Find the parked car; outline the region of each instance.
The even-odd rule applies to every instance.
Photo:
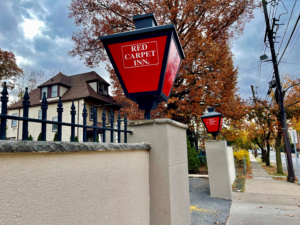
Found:
[[[259,154],[262,155],[262,153],[261,149],[258,149],[257,152],[258,156]]]

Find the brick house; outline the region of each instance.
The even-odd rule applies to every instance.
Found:
[[[122,106],[116,103],[109,94],[109,86],[111,85],[95,72],[91,72],[69,76],[60,73],[42,84],[29,93],[30,100],[29,117],[41,119],[42,113],[41,109],[42,93],[46,93],[48,103],[47,120],[57,121],[57,104],[60,96],[62,101],[64,111],[62,121],[70,123],[71,121],[71,116],[70,111],[73,99],[76,109],[76,124],[83,124],[82,111],[85,102],[88,113],[87,125],[92,125],[91,111],[93,106],[97,106],[97,126],[102,126],[102,119],[103,107],[104,105],[107,117],[107,123],[109,118],[109,112],[119,110]],[[13,140],[22,140],[22,121],[14,120],[8,120],[7,138]],[[8,115],[19,116],[23,116],[22,101],[19,101],[8,108]],[[34,141],[37,139],[41,131],[41,124],[37,123],[29,122],[29,135],[32,135]],[[57,125],[47,124],[47,141],[52,141],[57,130]],[[71,132],[71,128],[67,126],[62,126],[62,141],[70,141]],[[82,142],[82,128],[75,128],[75,134]],[[92,129],[87,129],[87,140],[92,141]],[[101,141],[101,131],[98,131],[99,139]]]

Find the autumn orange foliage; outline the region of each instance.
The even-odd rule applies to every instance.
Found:
[[[179,1],[163,0],[118,0],[114,1],[106,0],[72,0],[69,17],[74,19],[76,25],[84,27],[72,36],[75,45],[73,50],[68,53],[72,56],[80,56],[89,67],[96,67],[102,62],[107,63],[107,70],[112,81],[113,93],[118,102],[126,103],[127,107],[123,111],[129,112],[129,119],[143,119],[143,112],[139,111],[137,105],[125,97],[115,74],[109,62],[105,51],[99,37],[111,34],[133,30],[135,27],[132,16],[153,12],[155,15],[159,25],[174,24],[176,28],[186,57],[183,62],[168,102],[161,103],[156,111],[152,112],[152,118],[168,117],[188,124],[192,120],[199,121],[200,117],[207,107],[216,104],[222,105],[217,110],[230,119],[237,119],[244,110],[243,102],[236,93],[237,71],[233,64],[233,56],[230,49],[232,39],[242,34],[246,22],[253,18],[253,10],[260,5],[254,0],[183,0]]]
[[[18,67],[16,63],[16,59],[14,53],[8,51],[2,50],[0,47],[0,79],[3,80],[7,81],[7,87],[9,88],[13,88],[15,81],[16,83],[16,78],[21,75],[23,71]]]

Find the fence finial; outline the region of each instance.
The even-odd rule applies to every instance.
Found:
[[[76,108],[74,104],[74,99],[72,99],[72,104],[71,109],[73,112]]]
[[[43,96],[42,103],[47,104],[46,93],[47,92],[43,92]]]
[[[8,95],[7,86],[6,87],[6,82],[4,82],[4,84],[2,92],[1,91],[2,96],[4,96]]]
[[[28,92],[28,87],[25,88],[25,93],[23,99],[24,101],[28,101],[30,98]]]
[[[83,113],[87,113],[86,104],[87,103],[84,103],[83,112]]]
[[[58,108],[62,108],[63,106],[61,99],[61,95],[59,98],[58,106],[57,104]]]

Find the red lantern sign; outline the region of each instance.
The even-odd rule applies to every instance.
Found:
[[[139,108],[146,111],[145,116],[150,117],[150,110],[156,110],[159,102],[167,101],[169,97],[179,69],[182,59],[184,59],[184,54],[174,25],[157,26],[157,23],[153,13],[133,17],[136,26],[136,30],[101,37],[100,39],[103,43],[111,62],[120,82],[126,96],[139,104]]]
[[[208,132],[208,133],[212,133],[212,134],[215,140],[217,135],[221,130],[222,128],[223,119],[223,115],[214,111],[214,108],[209,108],[208,111],[208,113],[202,116],[201,117],[202,120]]]

